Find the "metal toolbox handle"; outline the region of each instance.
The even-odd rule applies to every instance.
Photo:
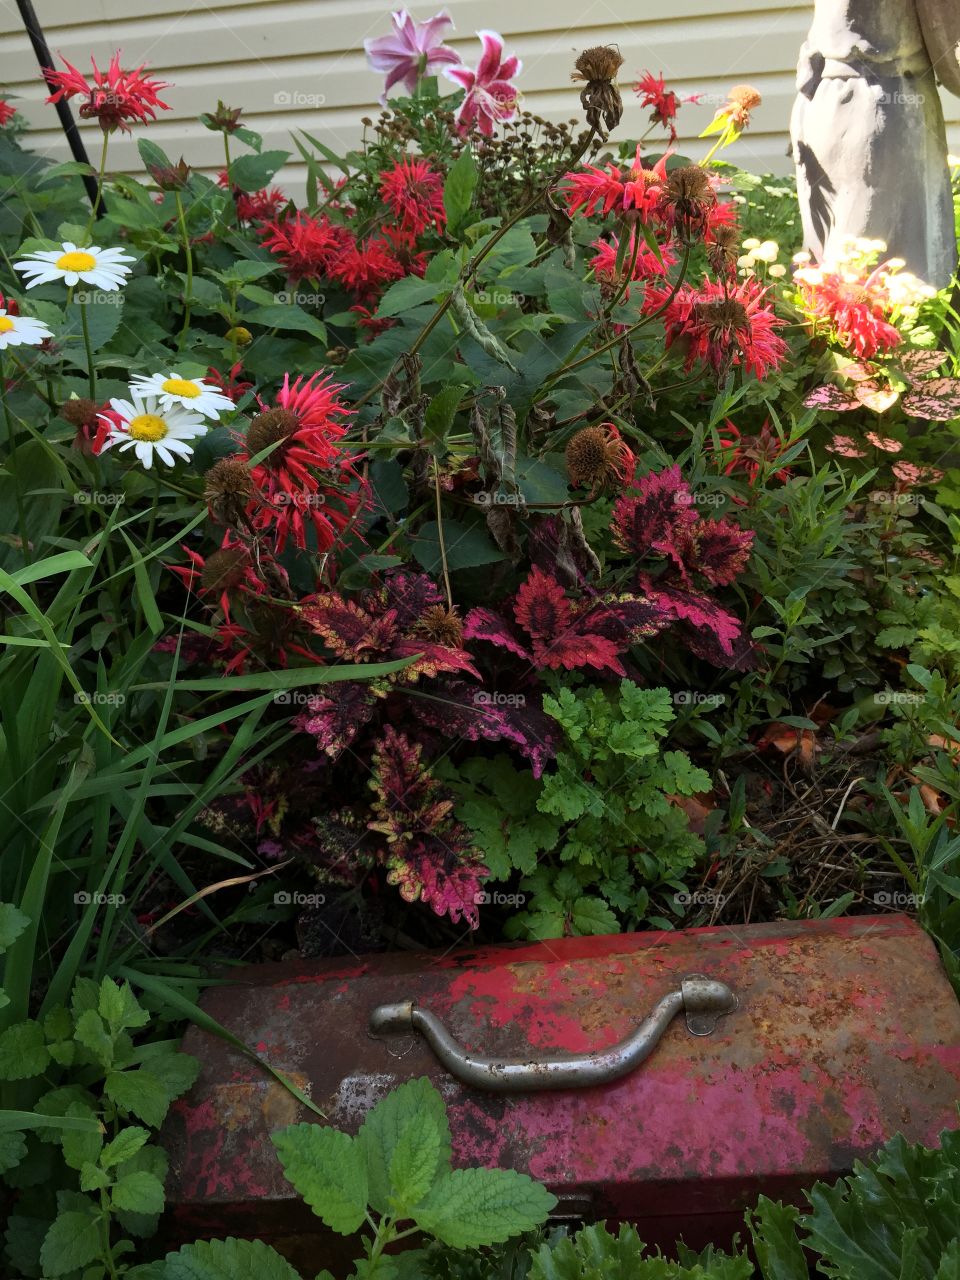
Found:
[[[518,1092],[594,1086],[613,1081],[632,1071],[651,1054],[676,1014],[684,1011],[689,1033],[696,1035],[711,1035],[719,1018],[735,1010],[739,1001],[727,984],[696,973],[682,979],[680,987],[661,999],[647,1018],[625,1039],[594,1054],[563,1055],[552,1059],[498,1059],[477,1057],[467,1052],[451,1034],[440,1018],[410,1000],[377,1006],[370,1015],[370,1032],[375,1035],[417,1031],[427,1040],[437,1057],[452,1075],[474,1088],[502,1092]]]

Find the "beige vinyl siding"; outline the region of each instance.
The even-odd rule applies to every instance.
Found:
[[[289,139],[291,129],[306,129],[338,152],[358,144],[361,115],[374,115],[382,78],[366,68],[362,39],[388,31],[390,5],[382,0],[208,0],[36,0],[36,8],[51,48],[85,71],[92,52],[102,67],[120,46],[126,67],[147,61],[153,74],[174,84],[163,96],[173,107],[149,127],[150,136],[176,159],[182,154],[193,165],[214,173],[222,164],[222,140],[197,124],[198,113],[214,108],[218,98],[244,109],[249,126],[264,134],[266,147],[293,150],[295,158],[279,177],[291,194],[303,195],[303,168]],[[625,59],[622,77],[627,111],[618,136],[640,136],[647,123],[629,84],[641,68],[664,73],[670,86],[682,94],[703,93],[705,102],[681,109],[681,148],[696,158],[705,146],[695,139],[732,83],[747,81],[759,88],[764,100],[749,131],[729,157],[757,171],[787,172],[787,127],[793,95],[794,64],[813,6],[802,0],[758,8],[742,0],[564,0],[440,0],[411,7],[421,20],[445,6],[457,24],[450,41],[472,65],[479,51],[476,28],[495,28],[524,62],[519,82],[527,109],[557,119],[571,118],[580,108],[569,75],[576,52],[592,44],[618,43]],[[31,146],[59,160],[69,156],[53,107],[46,106],[33,54],[12,0],[0,0],[0,85],[13,95],[31,127]],[[110,169],[139,170],[135,133],[111,140]],[[960,100],[945,96],[952,146],[960,149]],[[96,124],[81,126],[94,161],[101,144]]]

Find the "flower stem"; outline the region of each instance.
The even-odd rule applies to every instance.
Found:
[[[433,464],[438,540],[439,549],[448,610],[453,611],[453,603],[444,536],[441,499],[441,491],[439,470],[436,458],[434,456]]]
[[[21,484],[20,472],[13,457],[15,446],[15,430],[12,415],[7,397],[7,374],[4,353],[0,350],[0,398],[3,404],[3,413],[7,434],[8,456],[8,467],[13,479],[19,533],[22,553],[26,564],[31,562],[30,547]],[[29,594],[33,595],[32,587]]]
[[[97,180],[97,191],[86,226],[84,238],[85,242],[90,241],[93,224],[96,218],[101,203],[106,167],[109,133],[104,131]]]
[[[90,396],[95,402],[97,397],[96,388],[96,374],[91,344],[88,322],[86,301],[78,301],[83,339],[87,362]]]
[[[190,321],[190,307],[192,298],[193,278],[193,261],[192,250],[187,229],[182,199],[180,190],[174,191],[180,229],[183,240],[186,263],[186,278],[184,308],[184,318],[178,346],[181,351],[185,343]]]

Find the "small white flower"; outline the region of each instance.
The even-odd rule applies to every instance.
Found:
[[[131,400],[111,399],[110,406],[120,419],[119,427],[106,415],[98,415],[111,428],[103,447],[103,451],[117,444],[121,452],[132,448],[141,464],[146,468],[151,468],[155,453],[167,466],[173,466],[178,458],[188,458],[193,452],[192,446],[185,442],[205,435],[208,429],[202,419],[187,411],[179,408],[163,410],[154,396],[142,396],[131,386]]]
[[[753,237],[745,240],[742,243],[742,247],[749,251],[759,248],[761,243],[759,239]]]
[[[773,278],[781,278],[785,276],[787,272],[787,267],[782,264],[774,264],[769,267],[767,274]]]
[[[130,273],[130,267],[124,264],[137,260],[119,248],[101,248],[95,245],[79,249],[73,242],[63,242],[62,250],[38,251],[28,254],[21,260],[12,265],[26,277],[26,288],[61,280],[70,288],[81,282],[106,291],[118,291]]]
[[[190,379],[172,374],[136,375],[130,381],[131,389],[143,396],[156,396],[162,409],[172,409],[179,406],[218,421],[221,411],[232,411],[235,407],[233,401],[213,384],[203,379]]]
[[[51,331],[45,323],[33,318],[10,314],[4,309],[0,308],[0,351],[10,347],[22,345],[34,346],[53,336]]]
[[[755,258],[767,264],[773,263],[779,255],[779,246],[776,241],[768,240],[750,250]]]

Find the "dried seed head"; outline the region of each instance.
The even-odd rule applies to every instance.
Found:
[[[730,225],[720,225],[713,231],[711,240],[707,247],[707,257],[712,270],[718,275],[730,271],[735,267],[740,251],[740,240],[738,227]]]
[[[448,609],[441,604],[429,608],[423,613],[419,621],[419,628],[430,640],[453,648],[461,648],[463,644],[463,623],[455,609]]]
[[[218,593],[231,590],[240,584],[250,563],[247,551],[242,548],[224,548],[212,553],[206,560],[200,576],[201,587],[205,590]]]
[[[734,299],[719,299],[721,300],[700,302],[695,305],[696,319],[705,326],[712,340],[729,338],[732,333],[749,328],[749,317],[742,303]]]
[[[581,52],[576,61],[572,79],[576,81],[596,82],[613,80],[619,72],[624,60],[618,48],[612,45],[592,47]]]
[[[760,105],[762,101],[762,95],[752,85],[742,84],[731,88],[728,94],[728,101],[736,104],[746,111],[751,111]]]
[[[596,490],[615,482],[622,483],[626,465],[632,458],[631,452],[612,424],[601,424],[578,431],[567,444],[565,457],[568,475],[573,485]]]
[[[690,245],[702,239],[706,233],[709,221],[709,211],[716,202],[716,197],[707,175],[699,165],[678,167],[669,173],[663,199],[663,204],[667,217],[674,227],[681,242]]]
[[[71,425],[78,429],[85,426],[92,427],[97,424],[97,405],[87,397],[66,400],[60,407],[59,412],[61,417]]]
[[[248,429],[246,439],[247,448],[254,456],[277,442],[284,442],[298,430],[300,423],[297,415],[287,410],[275,408],[264,411],[253,418]],[[266,466],[275,465],[285,451],[283,444],[264,460]]]
[[[668,174],[667,183],[668,198],[676,202],[709,199],[713,194],[707,174],[699,165],[686,165],[674,169]]]
[[[239,458],[229,457],[220,460],[204,474],[204,496],[213,518],[224,524],[236,526],[242,522],[245,510],[255,491],[252,476],[245,462]]]

